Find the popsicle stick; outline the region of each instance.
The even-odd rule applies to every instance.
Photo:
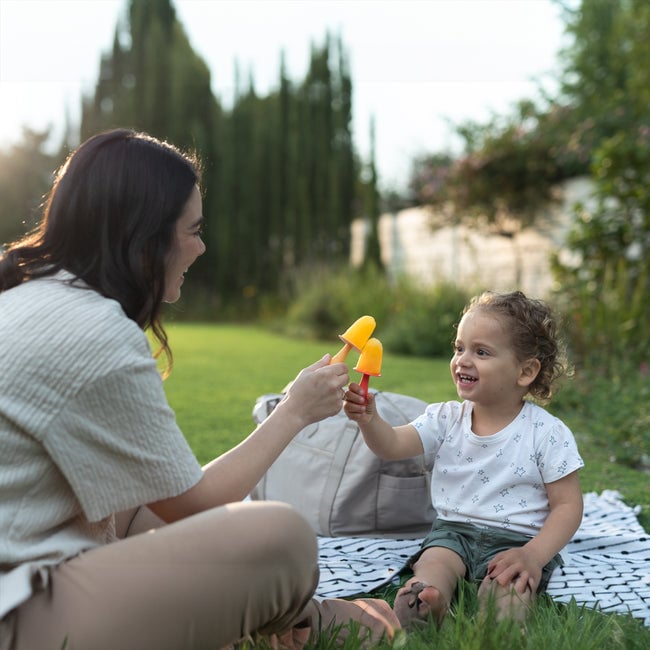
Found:
[[[369,386],[369,375],[365,374],[363,374],[362,378],[359,384],[363,392],[364,399],[367,399]]]
[[[344,362],[348,354],[352,348],[352,345],[346,342],[341,349],[333,356],[330,362],[330,365],[334,363]]]

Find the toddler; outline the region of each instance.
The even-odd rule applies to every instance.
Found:
[[[397,593],[393,609],[403,626],[432,616],[441,624],[460,579],[480,581],[479,598],[483,609],[490,598],[495,602],[498,621],[508,616],[523,622],[536,594],[545,589],[553,569],[562,563],[559,553],[580,526],[583,504],[577,470],[584,466],[572,433],[560,420],[526,398],[549,399],[554,381],[563,371],[557,340],[557,325],[549,306],[518,291],[502,294],[487,292],[474,298],[465,309],[458,327],[450,369],[460,400],[432,404],[410,424],[392,427],[377,413],[372,393],[365,400],[358,384],[351,382],[345,396],[345,413],[358,423],[367,445],[381,458],[395,460],[426,453],[435,453],[431,494],[438,517],[412,563],[413,575]]]

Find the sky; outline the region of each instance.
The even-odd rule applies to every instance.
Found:
[[[560,8],[551,0],[172,0],[195,52],[202,56],[211,70],[213,92],[226,108],[232,104],[235,64],[244,72],[252,71],[257,92],[263,94],[277,88],[282,51],[285,55],[289,76],[299,82],[306,75],[311,45],[323,45],[327,32],[340,36],[349,58],[353,87],[353,138],[360,157],[367,162],[370,154],[370,122],[374,119],[376,163],[381,187],[404,188],[413,158],[419,155],[444,151],[457,152],[460,144],[453,127],[468,120],[485,121],[493,115],[506,115],[518,100],[537,97],[540,86],[552,91],[556,86],[559,50],[566,42]],[[0,0],[0,148],[20,141],[23,126],[38,129],[51,127],[55,136],[62,131],[67,116],[76,124],[82,94],[91,95],[97,78],[100,57],[110,49],[117,21],[126,14],[127,0]]]

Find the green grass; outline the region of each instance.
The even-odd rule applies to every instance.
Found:
[[[169,402],[176,412],[179,424],[200,461],[204,463],[239,442],[253,429],[252,410],[256,398],[265,393],[279,392],[305,366],[320,358],[325,352],[336,353],[340,342],[293,340],[251,326],[175,324],[168,327],[175,363],[174,370],[165,384]],[[594,648],[650,648],[650,629],[628,616],[601,614],[574,604],[562,606],[542,597],[524,631],[508,623],[478,622],[475,590],[468,586],[439,631],[433,624],[414,633],[401,633],[391,642],[375,646],[414,649],[435,647],[464,650],[545,649],[552,644],[554,650],[590,650]],[[422,359],[385,354],[381,378],[371,378],[371,387],[412,395],[427,401],[439,401],[456,398],[455,390],[450,378],[447,360]],[[580,475],[583,491],[619,490],[629,504],[643,504],[641,521],[649,531],[648,475],[610,461],[600,447],[590,443],[588,431],[575,431],[586,466]],[[353,370],[358,355],[352,353],[348,358],[351,379],[359,378]],[[322,649],[335,647],[331,639],[323,638],[313,647]],[[348,640],[343,647],[355,650],[360,647],[358,642]],[[392,588],[380,595],[390,601],[395,593]]]
[[[174,355],[174,369],[164,384],[169,401],[176,413],[178,422],[200,461],[204,463],[241,441],[254,427],[252,411],[256,398],[262,394],[278,392],[304,367],[316,361],[328,352],[334,354],[340,347],[340,341],[327,342],[292,340],[262,329],[246,326],[188,324],[177,324],[166,327]],[[447,361],[394,356],[385,354],[380,377],[371,379],[371,386],[378,389],[408,394],[426,400],[454,398],[455,391],[449,375]],[[354,351],[347,358],[351,379],[360,380],[360,375],[352,370],[358,358]]]

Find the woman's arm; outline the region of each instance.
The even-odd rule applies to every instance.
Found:
[[[242,499],[247,496],[295,435],[307,425],[333,415],[340,411],[342,404],[343,388],[348,381],[348,369],[344,363],[329,364],[330,355],[325,355],[322,359],[301,371],[291,385],[286,395],[269,416],[248,437],[235,447],[216,458],[203,468],[203,477],[196,485],[181,495],[149,504],[151,510],[168,523],[207,509]]]

